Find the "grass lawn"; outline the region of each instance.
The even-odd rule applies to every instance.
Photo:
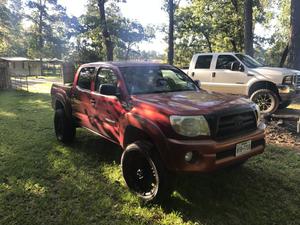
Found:
[[[122,178],[119,164],[121,151],[118,147],[79,128],[75,143],[70,146],[65,146],[57,142],[53,130],[53,112],[50,105],[50,98],[49,94],[2,91],[0,95],[0,224],[6,225],[11,224],[33,225],[50,224],[162,224],[234,225],[238,224],[277,225],[287,225],[300,224],[300,154],[294,151],[273,146],[268,146],[264,154],[250,160],[242,168],[234,170],[225,170],[209,175],[181,175],[170,202],[160,206],[156,205],[142,205],[134,195],[129,193]]]

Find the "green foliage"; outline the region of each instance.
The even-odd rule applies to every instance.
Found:
[[[137,44],[143,41],[148,41],[154,38],[154,28],[151,26],[143,27],[139,22],[130,20],[122,16],[121,12],[116,0],[110,0],[105,3],[106,11],[106,15],[108,30],[111,36],[114,47],[114,52],[116,60],[126,60],[138,57],[140,54],[135,48]],[[100,19],[97,2],[96,0],[89,0],[87,4],[87,13],[80,18],[80,29],[78,29],[78,35],[76,39],[76,43],[72,45],[73,49],[71,54],[69,57],[76,61],[100,61],[105,59],[104,45],[100,27]]]
[[[22,2],[18,0],[12,0],[8,1],[4,1],[0,3],[0,56],[22,56],[26,55],[24,47],[25,40],[22,34],[23,30],[22,23],[23,15],[22,6]]]
[[[82,62],[98,61],[105,60],[106,53],[100,26],[98,5],[96,0],[87,0],[87,13],[80,17],[69,17],[66,13],[66,9],[61,6],[57,0],[2,0],[0,4],[0,56],[21,56],[35,58],[43,57],[52,58],[62,58]],[[181,0],[174,0],[175,8],[175,64],[182,66],[187,66],[193,54],[199,52],[213,52],[235,51],[242,52],[244,48],[243,43],[243,24],[244,0],[217,0],[213,1],[203,0],[188,0],[184,7],[180,7]],[[290,0],[253,0],[253,16],[254,24],[261,26],[263,31],[254,35],[255,57],[267,64],[278,66],[284,50],[288,43],[290,35]],[[105,6],[107,17],[108,30],[111,35],[116,60],[139,59],[145,59],[154,58],[156,54],[139,51],[138,44],[149,41],[154,38],[157,27],[151,26],[143,26],[137,21],[132,21],[124,17],[121,13],[119,2],[126,2],[123,0],[105,0]],[[168,0],[162,0],[162,8],[168,13]]]
[[[290,35],[290,0],[274,0],[264,5],[266,13],[267,20],[262,24],[266,31],[270,31],[273,30],[273,32],[269,38],[261,38],[257,40],[257,50],[256,54],[258,58],[259,58],[267,65],[275,66],[279,66],[280,61],[285,48],[288,44]]]
[[[119,59],[128,60],[130,57],[130,53],[132,52],[132,48],[138,43],[142,42],[143,41],[149,41],[156,36],[153,34],[155,33],[154,28],[150,26],[146,27],[144,27],[139,23],[136,21],[131,21],[125,18],[122,18],[119,29],[117,34],[118,38],[117,49],[117,58]]]
[[[190,5],[180,8],[176,11],[175,18],[176,23],[175,34],[176,38],[175,45],[176,54],[175,63],[181,66],[186,65],[191,58],[192,55],[197,52],[208,52],[212,51],[216,52],[225,51],[243,51],[243,26],[240,25],[243,24],[243,1],[238,0],[228,1],[193,0]]]
[[[69,18],[66,13],[66,9],[59,4],[58,4],[57,0],[27,0],[26,4],[29,9],[27,12],[26,17],[32,24],[27,32],[29,49],[28,47],[28,56],[32,58],[55,58],[61,58],[67,50],[67,43],[70,37],[69,28],[73,25],[75,18]],[[71,33],[73,32],[71,28]]]

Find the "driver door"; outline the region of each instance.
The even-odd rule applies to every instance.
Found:
[[[94,90],[91,95],[92,95],[92,99],[94,103],[93,106],[94,130],[101,135],[115,142],[118,142],[119,136],[119,130],[120,118],[126,113],[118,97],[111,95],[104,95],[99,92],[100,88],[102,84],[107,84],[111,85],[118,86],[118,78],[117,74],[113,69],[109,68],[100,68],[97,73],[95,81],[95,85]]]
[[[213,70],[212,80],[212,84],[210,88],[213,91],[223,93],[238,94],[243,95],[245,91],[246,88],[247,90],[247,83],[249,79],[245,70],[245,66],[241,65],[241,70],[239,71],[235,71],[231,70],[231,65],[236,62],[241,63],[232,55],[218,55],[216,63],[215,70]]]

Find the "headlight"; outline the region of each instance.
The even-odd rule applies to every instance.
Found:
[[[260,122],[261,115],[260,108],[257,104],[256,104],[255,103],[255,107],[257,119],[257,126]]]
[[[178,134],[189,137],[195,137],[201,135],[210,135],[210,131],[209,126],[204,116],[170,116],[170,121],[173,128]]]
[[[294,80],[294,76],[292,75],[288,75],[290,76],[285,76],[283,80],[282,84],[289,85],[293,84]]]

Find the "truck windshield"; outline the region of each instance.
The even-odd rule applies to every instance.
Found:
[[[241,60],[246,66],[250,68],[254,68],[263,67],[263,65],[251,57],[247,55],[239,54],[235,54],[237,58]]]
[[[179,70],[175,68],[170,67],[156,66],[131,66],[129,67],[121,67],[119,68],[125,79],[126,85],[130,94],[141,94],[156,93],[169,92],[190,91],[194,91],[199,89],[195,84],[189,77]]]

